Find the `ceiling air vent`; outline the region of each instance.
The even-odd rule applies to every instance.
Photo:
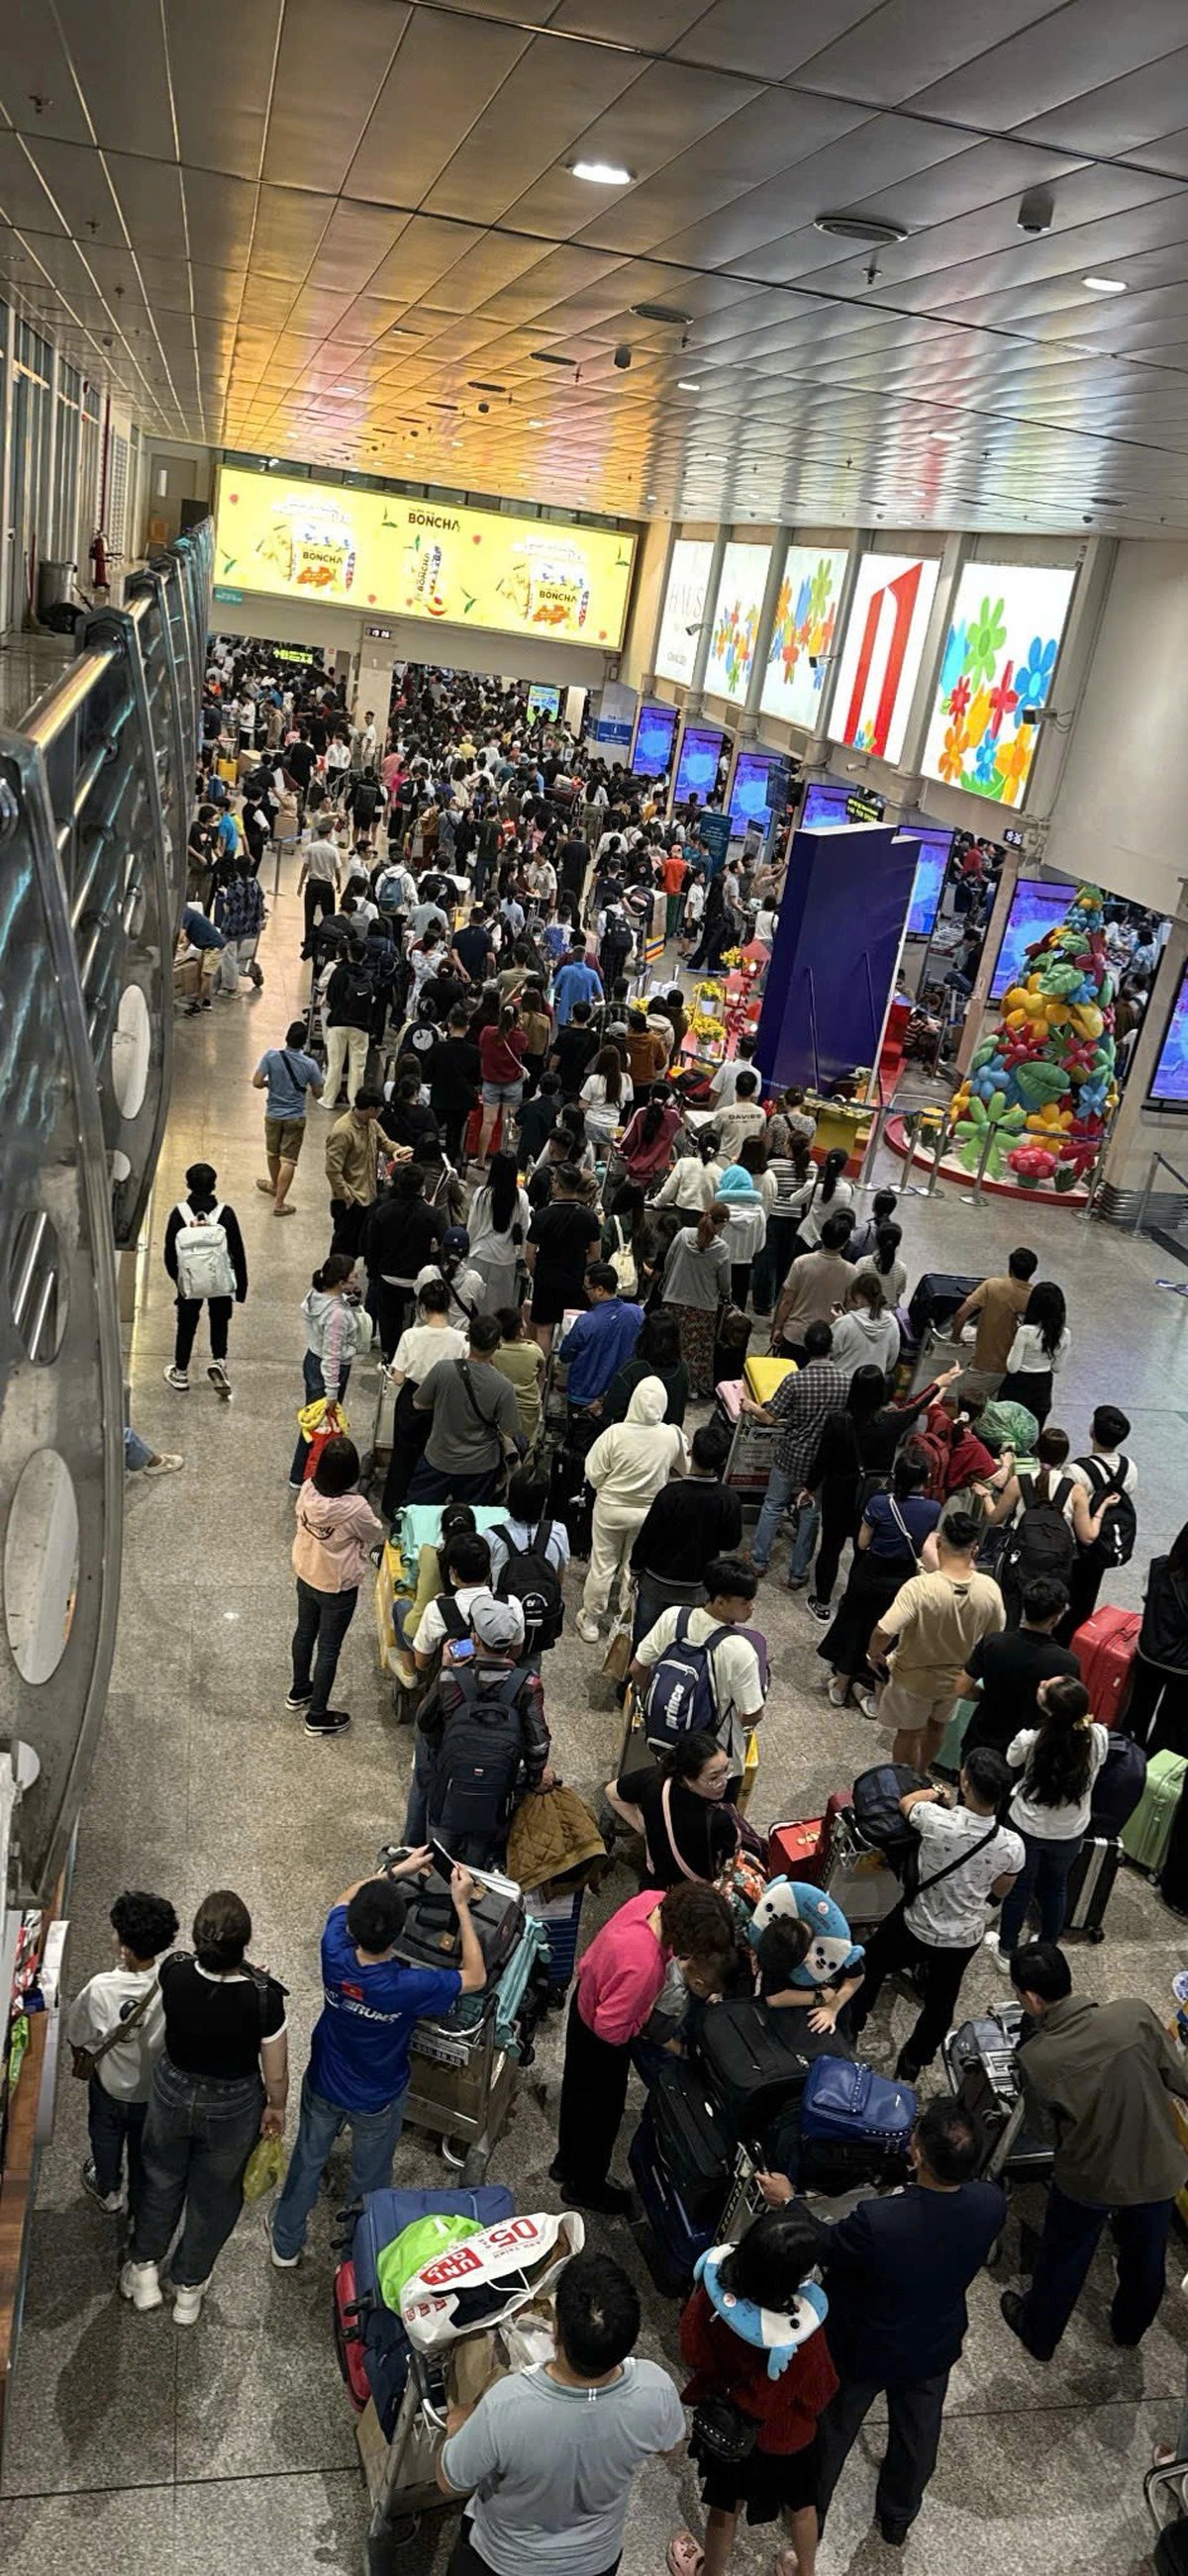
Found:
[[[814,220],[814,228],[823,234],[871,247],[891,247],[907,238],[908,228],[903,225],[843,212],[825,213]]]
[[[553,351],[539,350],[529,353],[533,361],[571,369],[575,367],[576,362],[570,358]]]
[[[647,320],[679,327],[686,327],[692,319],[688,313],[661,304],[640,303],[631,308],[633,315]]]
[[[471,389],[490,394],[501,395],[508,389],[502,384],[477,380],[468,380]]]

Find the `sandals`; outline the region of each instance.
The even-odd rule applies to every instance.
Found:
[[[666,2563],[670,2576],[699,2576],[704,2563],[705,2551],[689,2531],[683,2530],[669,2542],[666,2553]]]

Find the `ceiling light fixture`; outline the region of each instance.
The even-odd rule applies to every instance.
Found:
[[[665,305],[645,302],[632,306],[631,311],[637,317],[679,327],[688,327],[692,317],[687,313]]]
[[[633,174],[621,165],[597,160],[580,159],[568,165],[571,175],[587,183],[602,186],[625,186],[633,183]]]
[[[543,428],[545,424],[542,419],[536,418],[530,418],[527,425],[532,429],[538,429]]]
[[[960,434],[956,429],[935,428],[930,431],[930,437],[935,441],[943,443],[951,443],[957,440]]]
[[[693,380],[678,380],[678,389],[690,392],[695,392],[701,389],[700,382]]]
[[[1082,282],[1085,288],[1094,293],[1106,295],[1117,295],[1127,291],[1127,282],[1114,278],[1091,274],[1084,276]]]
[[[908,226],[844,212],[825,213],[814,220],[814,229],[828,236],[876,247],[892,247],[907,238]]]
[[[528,353],[533,361],[571,369],[575,367],[577,361],[551,350],[539,350]]]

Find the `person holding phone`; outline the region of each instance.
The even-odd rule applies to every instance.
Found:
[[[468,1908],[476,1885],[464,1868],[452,1866],[449,1883],[460,1927],[461,1968],[425,1969],[408,1965],[396,1955],[407,1907],[401,1882],[419,1876],[433,1861],[434,1855],[426,1845],[411,1852],[385,1876],[357,1881],[331,1907],[321,1941],[323,2008],[312,2035],[309,2063],[302,2084],[298,2131],[286,2179],[269,2227],[271,2260],[279,2270],[298,2266],[326,2160],[344,2126],[352,2131],[349,2201],[390,2185],[393,2157],[403,2124],[413,2026],[423,2016],[444,2017],[463,1994],[482,1991],[487,1972]]]

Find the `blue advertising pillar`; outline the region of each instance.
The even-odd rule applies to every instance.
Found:
[[[825,1090],[858,1068],[877,1065],[919,854],[919,841],[891,825],[858,825],[795,832],[764,995],[755,1060],[768,1088],[798,1085]]]

